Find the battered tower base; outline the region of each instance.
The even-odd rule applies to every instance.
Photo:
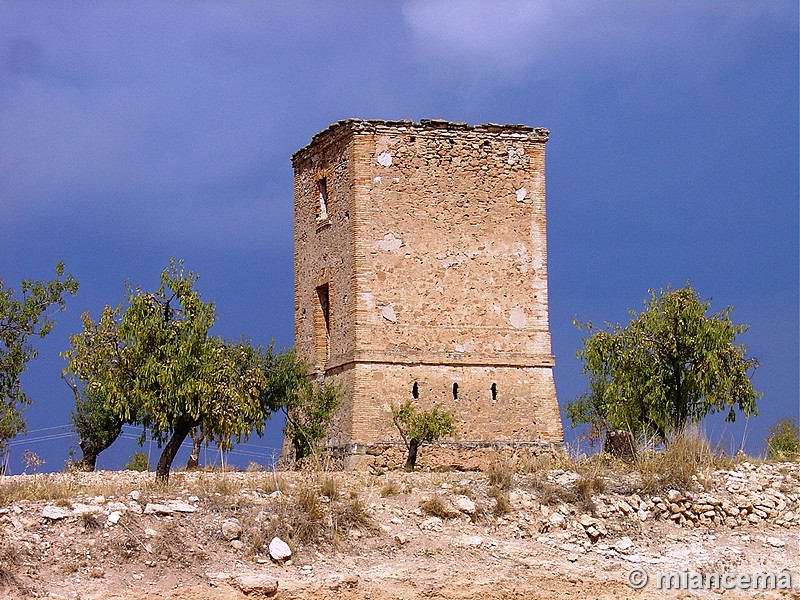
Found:
[[[483,471],[500,458],[517,462],[522,465],[540,456],[564,450],[564,443],[532,442],[467,441],[449,441],[424,445],[420,448],[416,466],[417,470],[439,471]],[[408,452],[403,442],[388,442],[365,444],[353,443],[345,445],[327,448],[327,454],[332,468],[380,473],[404,468]]]

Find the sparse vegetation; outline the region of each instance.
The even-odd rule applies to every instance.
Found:
[[[287,539],[303,544],[322,543],[337,544],[353,529],[363,532],[373,531],[375,526],[363,501],[355,490],[343,494],[339,483],[332,474],[321,472],[305,472],[300,474],[293,486],[280,496],[274,517],[265,524],[273,531]],[[266,540],[269,536],[259,529],[258,537]]]
[[[666,445],[662,451],[649,450],[640,452],[635,463],[635,468],[641,475],[643,490],[647,492],[661,491],[672,488],[681,489],[687,489],[691,487],[694,477],[713,466],[719,455],[714,450],[704,435],[697,430],[690,430],[682,434],[674,436]]]
[[[488,496],[494,499],[495,503],[492,512],[496,516],[502,516],[512,511],[512,508],[508,492],[493,485],[488,492]]]
[[[381,487],[380,493],[381,497],[384,498],[400,494],[402,490],[401,486],[395,481],[392,481]]]
[[[489,465],[487,472],[489,483],[492,486],[502,490],[510,490],[513,484],[515,466],[511,460],[503,458],[498,458]]]
[[[575,496],[577,501],[583,510],[594,514],[596,510],[596,506],[594,500],[595,495],[605,490],[605,483],[601,475],[594,473],[587,473],[580,475],[575,484]]]
[[[438,517],[444,519],[451,519],[458,516],[459,512],[454,509],[447,500],[438,495],[436,495],[421,502],[419,506],[426,515]]]
[[[769,429],[770,434],[766,441],[767,445],[767,456],[770,460],[783,461],[795,461],[800,460],[800,429],[796,418],[787,418],[781,420]]]
[[[148,456],[143,452],[134,452],[129,462],[125,464],[125,469],[135,471],[139,471],[141,472],[150,470],[150,466]]]

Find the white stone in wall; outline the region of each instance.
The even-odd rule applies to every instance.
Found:
[[[391,232],[385,235],[383,239],[376,240],[375,247],[380,250],[389,251],[394,251],[400,248],[402,244],[402,239],[397,237]]]
[[[377,155],[377,162],[384,167],[388,167],[392,165],[392,155],[388,152],[382,152]]]
[[[527,323],[527,319],[524,311],[521,307],[517,306],[510,309],[510,322],[513,327],[517,329],[524,329]]]
[[[394,323],[397,319],[395,311],[393,305],[389,304],[381,308],[381,314],[383,318],[389,321]]]
[[[516,190],[516,198],[518,202],[523,202],[525,199],[527,195],[527,191],[525,187],[523,187]]]

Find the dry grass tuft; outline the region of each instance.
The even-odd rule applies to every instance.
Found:
[[[259,524],[251,536],[251,547],[257,551],[274,535],[282,536],[301,544],[329,543],[336,545],[353,529],[365,532],[375,531],[375,525],[365,504],[354,490],[345,494],[338,479],[328,473],[309,470],[301,474],[295,484],[279,497],[274,514],[269,521]]]
[[[340,483],[332,476],[328,475],[323,478],[320,488],[320,494],[332,500],[338,498],[340,491]]]
[[[496,486],[494,486],[489,489],[488,496],[495,499],[495,503],[492,512],[495,516],[502,516],[511,512],[512,508],[509,496],[508,491]]]
[[[457,495],[464,496],[472,500],[475,500],[475,492],[470,486],[466,485],[458,485],[453,487],[451,491],[454,495],[459,496]]]
[[[721,455],[714,450],[703,434],[696,431],[688,431],[676,436],[666,444],[663,452],[643,451],[639,453],[635,466],[637,471],[641,474],[643,491],[648,492],[657,492],[672,488],[679,489],[688,489],[694,484],[695,478],[699,478],[706,471],[714,467]]]
[[[514,464],[510,459],[499,458],[491,463],[487,469],[487,473],[490,486],[498,488],[502,490],[510,490],[513,484],[515,468]]]
[[[397,482],[391,481],[383,486],[380,491],[380,496],[383,498],[400,494],[402,490],[401,486]]]
[[[533,456],[519,461],[518,466],[518,472],[526,474],[535,474],[558,469],[567,470],[572,470],[574,466],[575,461],[571,458],[566,450],[554,450]]]
[[[593,498],[595,494],[605,491],[605,482],[601,475],[594,473],[585,473],[580,476],[575,483],[575,496],[576,500],[584,510],[593,514],[596,512],[596,506]]]
[[[421,502],[420,503],[420,507],[424,513],[430,516],[435,516],[444,519],[451,519],[457,517],[460,513],[453,508],[448,501],[437,495]]]

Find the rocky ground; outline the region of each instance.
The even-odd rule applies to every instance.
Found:
[[[381,474],[308,472],[174,473],[168,486],[155,486],[152,473],[117,472],[71,473],[0,478],[0,596],[5,598],[156,599],[330,598],[363,599],[581,598],[799,597],[798,536],[800,529],[800,465],[793,463],[752,464],[744,461],[727,469],[709,470],[686,485],[648,491],[637,473],[600,470],[547,469],[524,473],[510,471],[418,473],[392,471]],[[713,573],[775,573],[777,586],[786,585],[791,574],[793,590],[657,589],[657,573],[684,573],[685,586],[700,585],[698,578]],[[646,570],[651,580],[637,591],[627,583],[632,569]],[[280,556],[281,545],[275,538],[287,543],[291,556]]]

